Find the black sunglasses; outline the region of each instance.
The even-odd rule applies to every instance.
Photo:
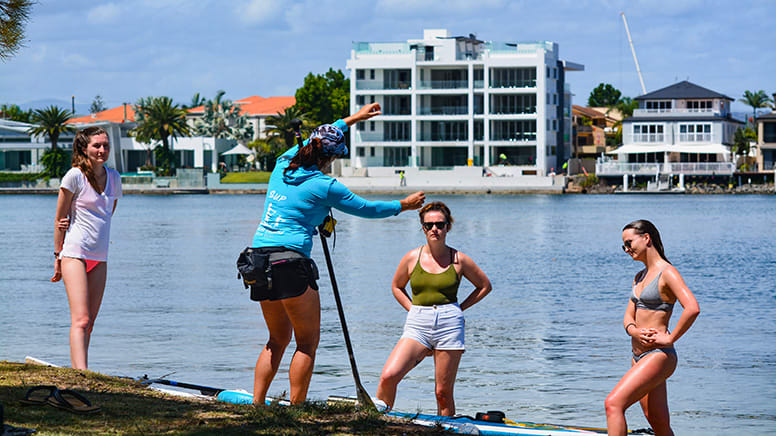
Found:
[[[427,231],[430,231],[435,225],[437,229],[442,230],[446,227],[448,223],[445,221],[440,221],[438,222],[425,222],[422,224],[423,228]]]
[[[621,246],[622,250],[626,252],[630,251],[632,247],[631,246],[631,241],[629,240],[625,241],[624,240],[624,245]]]

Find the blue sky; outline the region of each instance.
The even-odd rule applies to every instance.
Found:
[[[179,102],[188,102],[195,92],[211,98],[219,88],[227,91],[226,97],[236,99],[251,96],[293,95],[307,73],[322,73],[330,67],[344,69],[353,41],[401,41],[422,37],[423,28],[447,28],[455,35],[476,34],[479,39],[498,41],[550,40],[559,43],[561,58],[584,64],[585,71],[568,74],[576,104],[586,104],[588,93],[600,82],[611,83],[629,97],[642,94],[619,12],[626,14],[648,92],[685,79],[737,99],[747,90],[764,90],[770,95],[776,91],[776,1],[656,0],[546,0],[542,1],[470,0],[429,1],[425,0],[138,0],[107,1],[81,0],[38,0],[27,29],[28,42],[17,56],[0,64],[0,103],[25,103],[54,99],[69,103],[72,94],[80,104],[88,104],[99,93],[109,107],[150,95],[167,95]],[[745,105],[735,104],[734,111],[748,111]]]

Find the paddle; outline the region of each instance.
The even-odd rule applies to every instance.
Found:
[[[364,407],[377,410],[369,394],[363,386],[361,382],[353,352],[352,346],[340,296],[326,239],[330,235],[334,228],[335,222],[333,218],[327,217],[323,224],[318,226],[321,242],[325,257],[339,316],[352,371],[356,387],[358,401]],[[304,146],[301,133],[302,120],[294,119],[290,123],[294,129],[296,139],[300,149]]]

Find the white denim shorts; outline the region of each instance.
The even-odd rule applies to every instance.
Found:
[[[465,322],[463,314],[458,303],[452,303],[443,305],[427,306],[421,306],[413,305],[408,312],[402,337],[412,339],[432,350],[465,350]]]

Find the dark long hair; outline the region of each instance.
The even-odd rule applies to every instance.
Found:
[[[653,244],[662,259],[671,264],[671,262],[665,257],[664,249],[660,235],[655,225],[647,220],[636,220],[626,225],[622,230],[633,229],[638,235],[649,234]]]
[[[77,167],[83,172],[90,184],[97,193],[102,193],[102,189],[97,182],[96,177],[87,156],[86,151],[88,145],[92,137],[103,134],[107,135],[107,131],[101,127],[88,127],[81,130],[76,134],[73,145],[72,163],[72,167]]]
[[[331,158],[323,154],[323,148],[319,138],[311,138],[305,146],[301,147],[295,156],[291,160],[288,166],[284,171],[284,174],[289,171],[294,171],[301,167],[309,167],[315,164],[320,171]]]

